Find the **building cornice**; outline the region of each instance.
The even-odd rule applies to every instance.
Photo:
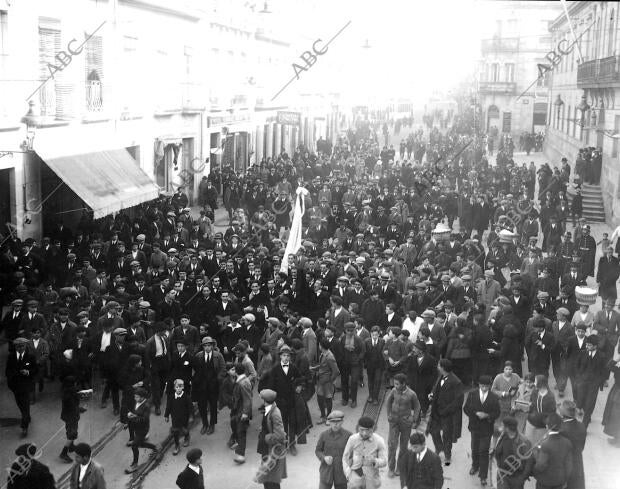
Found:
[[[569,17],[573,18],[572,17],[596,2],[588,1],[575,1],[571,2],[568,2],[569,7],[568,8]],[[566,16],[563,11],[556,19],[550,22],[549,26],[550,30],[562,28],[567,22]]]
[[[196,22],[200,21],[201,18],[198,12],[192,12],[188,10],[180,10],[180,9],[153,3],[152,1],[144,0],[119,0],[119,3],[130,6],[158,13],[174,16]],[[176,2],[166,2],[170,5],[174,5],[177,4]],[[178,7],[183,7],[182,2],[178,2]]]

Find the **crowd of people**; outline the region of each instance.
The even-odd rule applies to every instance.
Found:
[[[29,436],[30,406],[50,382],[61,381],[60,415],[66,426],[67,443],[60,456],[65,462],[90,463],[90,449],[76,443],[82,398],[95,388],[103,410],[109,405],[128,428],[132,459],[127,472],[138,470],[139,448],[159,449],[147,440],[151,411],[171,422],[175,455],[190,444],[190,419],[196,414],[202,435],[211,435],[220,424],[221,408],[229,408],[229,444],[237,464],[245,463],[248,426],[257,415],[252,399],[255,388],[262,398],[258,452],[264,458],[256,480],[272,489],[286,476],[285,454],[295,455],[313,424],[330,424],[317,443],[321,487],[379,487],[381,466],[408,488],[443,486],[442,464],[451,465],[452,445],[460,438],[463,412],[470,420],[472,464],[470,472],[487,485],[490,447],[497,463],[499,487],[517,489],[533,476],[540,487],[585,488],[581,453],[597,397],[613,373],[620,376],[620,314],[614,309],[620,266],[608,242],[595,270],[596,244],[584,219],[571,212],[565,196],[571,167],[538,169],[518,165],[508,150],[489,163],[483,135],[474,133],[466,115],[455,115],[452,129],[414,135],[412,149],[405,145],[398,158],[370,125],[362,125],[339,139],[328,152],[314,153],[301,145],[294,153],[259,162],[244,173],[215,172],[201,184],[200,217],[193,217],[183,190],[97,223],[85,220],[74,230],[60,225],[40,241],[4,236],[0,256],[1,298],[11,308],[0,323],[9,347],[7,383],[21,412],[22,437]],[[375,420],[362,416],[353,435],[342,428],[343,411],[333,409],[338,390],[342,409],[362,401],[378,405],[385,387],[389,434],[387,444],[374,432]],[[293,255],[284,253],[297,187],[306,188],[302,246]],[[613,446],[620,446],[620,393],[617,383],[609,393],[603,424]],[[177,483],[182,489],[201,487],[200,450],[190,449],[185,474]],[[606,307],[595,315],[589,308],[592,301],[575,292],[593,277]],[[229,224],[225,232],[214,231],[214,213],[220,204],[219,185],[223,185]],[[557,414],[556,397],[548,378],[551,369],[561,399],[570,380],[573,400],[564,399]],[[317,402],[321,418],[311,420],[309,402]],[[523,443],[538,447],[525,457],[519,449]],[[368,399],[359,399],[359,386],[368,384]],[[425,446],[426,433],[432,437],[435,453]],[[540,192],[534,201],[537,176]]]

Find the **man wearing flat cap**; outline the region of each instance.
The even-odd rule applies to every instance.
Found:
[[[35,300],[29,300],[26,304],[26,312],[22,315],[22,319],[19,330],[22,331],[25,337],[30,337],[32,329],[36,326],[40,328],[46,334],[48,330],[48,325],[44,315],[38,312],[39,302]]]
[[[281,480],[287,477],[286,457],[287,449],[287,434],[285,431],[285,426],[280,408],[275,402],[277,397],[280,404],[280,396],[273,389],[262,389],[259,394],[265,405],[265,410],[261,422],[261,428],[258,439],[257,451],[262,457],[263,462],[259,468],[254,480],[264,484],[265,489],[279,489]]]
[[[34,388],[35,377],[37,373],[38,369],[35,356],[29,351],[27,351],[28,341],[26,338],[18,337],[13,342],[15,350],[8,355],[6,366],[6,371],[7,385],[13,393],[16,403],[21,413],[21,417],[22,439],[28,435],[28,427],[31,421],[30,412],[30,394]]]
[[[342,427],[345,415],[342,411],[334,410],[327,416],[327,423],[329,428],[320,434],[315,450],[315,454],[320,461],[319,475],[320,479],[319,485],[319,489],[331,489],[333,486],[336,489],[346,489],[347,483],[347,479],[344,474],[342,459],[343,453],[348,440],[352,433]]]
[[[567,489],[572,489],[585,488],[585,481],[583,457],[583,452],[586,441],[587,432],[585,426],[576,417],[576,405],[574,401],[565,399],[560,404],[558,411],[562,418],[562,424],[560,428],[560,434],[571,442],[572,446],[572,453],[573,469],[569,477],[567,485]]]
[[[609,358],[613,358],[614,349],[618,342],[618,338],[620,334],[620,313],[614,309],[616,300],[613,298],[609,297],[603,301],[603,309],[595,314],[593,328],[597,331],[600,340],[599,349]]]
[[[0,330],[4,330],[5,337],[9,344],[9,351],[13,351],[13,340],[19,336],[22,318],[25,313],[22,312],[24,301],[21,299],[16,299],[11,302],[11,310],[8,311],[2,319],[0,326]]]

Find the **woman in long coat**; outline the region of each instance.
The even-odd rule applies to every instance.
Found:
[[[261,397],[265,403],[265,413],[262,419],[261,431],[259,434],[257,451],[262,457],[262,462],[255,477],[255,481],[260,484],[264,484],[265,489],[279,489],[281,480],[287,478],[286,461],[286,454],[287,450],[286,441],[286,434],[281,413],[275,402],[277,395],[275,391],[269,389],[265,389],[260,392]]]
[[[602,423],[604,427],[603,432],[612,438],[607,441],[616,447],[620,447],[620,339],[614,350],[613,357],[609,364],[609,368],[614,374],[615,382],[609,393],[605,407]]]

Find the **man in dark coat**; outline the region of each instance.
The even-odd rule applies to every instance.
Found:
[[[590,225],[583,226],[583,234],[576,244],[576,247],[579,253],[583,263],[582,272],[587,276],[594,276],[595,259],[596,251],[596,242],[590,234]]]
[[[599,262],[596,276],[596,280],[599,285],[599,294],[604,301],[608,298],[615,300],[617,299],[617,282],[620,275],[620,264],[618,258],[613,256],[613,247],[609,246],[604,251],[604,256],[599,259]]]
[[[551,359],[551,355],[555,344],[553,336],[550,332],[546,331],[546,324],[543,319],[538,319],[534,324],[535,331],[531,332],[525,342],[525,346],[528,357],[528,366],[530,371],[536,375],[540,374],[548,376]]]
[[[565,487],[570,477],[573,467],[573,448],[571,442],[559,433],[562,425],[562,418],[556,413],[551,413],[547,419],[546,426],[548,431],[547,436],[538,446],[535,451],[535,464],[533,470],[533,474],[537,481],[536,486],[537,489],[552,489]]]
[[[569,440],[572,444],[573,468],[567,484],[566,489],[585,489],[585,479],[582,453],[586,442],[586,429],[584,425],[576,419],[576,406],[574,401],[570,400],[565,400],[561,403],[559,411],[563,421],[560,430],[560,434]]]
[[[371,338],[365,339],[365,349],[364,364],[367,371],[369,396],[368,403],[379,404],[378,398],[385,369],[385,361],[383,353],[385,346],[385,341],[380,336],[380,328],[375,324],[371,329]]]
[[[408,384],[415,392],[420,403],[422,417],[426,415],[430,403],[429,396],[431,394],[437,378],[437,360],[432,356],[428,354],[426,344],[422,341],[416,341],[413,346],[413,354],[409,356],[406,363],[405,372],[407,374]]]
[[[482,486],[486,486],[489,461],[489,449],[492,436],[494,432],[494,424],[500,413],[499,399],[497,395],[490,391],[492,380],[490,376],[482,375],[479,379],[479,389],[470,391],[467,396],[463,410],[465,414],[469,417],[469,423],[468,428],[471,433],[471,443],[472,465],[468,474],[473,475],[478,471]]]
[[[31,443],[26,443],[18,447],[15,452],[17,458],[8,471],[8,476],[7,489],[30,489],[34,488],[41,489],[55,489],[55,483],[54,478],[48,467],[34,458],[37,453],[37,447]]]
[[[463,385],[456,375],[452,371],[452,362],[446,358],[439,361],[438,370],[440,375],[430,395],[431,405],[430,421],[427,430],[431,433],[437,454],[444,452],[446,465],[450,465],[451,461],[452,444],[460,438],[462,421],[461,410],[463,403]]]
[[[7,385],[14,395],[16,403],[21,413],[21,419],[22,437],[26,437],[28,433],[28,427],[31,421],[30,412],[30,394],[34,388],[35,377],[37,373],[38,368],[35,356],[27,350],[28,340],[24,338],[20,337],[12,341],[16,350],[8,355],[6,366]]]
[[[415,432],[409,437],[408,450],[400,457],[398,466],[400,474],[401,487],[420,489],[441,489],[444,481],[440,457],[426,447],[426,442],[424,434],[420,432]]]
[[[335,486],[335,489],[345,489],[347,486],[347,480],[344,474],[342,459],[343,453],[348,440],[352,433],[342,427],[344,416],[342,411],[334,410],[327,416],[327,422],[329,429],[322,432],[319,437],[315,451],[315,454],[321,462],[319,470],[320,478],[320,488],[325,488]]]
[[[186,456],[188,464],[184,470],[177,476],[176,485],[181,489],[204,489],[204,474],[202,466],[202,451],[198,448],[193,448],[188,451]]]
[[[225,362],[221,353],[217,350],[215,340],[208,336],[202,339],[202,345],[203,351],[198,353],[195,357],[193,362],[194,374],[192,381],[193,390],[192,399],[198,402],[198,407],[202,422],[201,434],[212,434],[217,421],[218,403],[219,392],[220,386],[226,375]]]
[[[585,338],[586,350],[577,359],[575,370],[576,381],[578,388],[575,397],[576,406],[583,411],[583,424],[587,428],[591,419],[591,416],[595,406],[599,389],[602,390],[604,383],[608,376],[608,372],[606,367],[607,359],[603,353],[597,349],[599,341],[598,335],[591,335]]]
[[[271,369],[268,377],[267,384],[269,388],[277,393],[277,402],[281,412],[284,429],[288,436],[289,450],[291,454],[296,455],[295,436],[305,428],[297,426],[297,417],[295,407],[295,390],[298,389],[301,393],[301,386],[296,387],[297,381],[301,375],[296,367],[291,360],[291,348],[284,344],[279,350],[280,356],[280,362]]]

